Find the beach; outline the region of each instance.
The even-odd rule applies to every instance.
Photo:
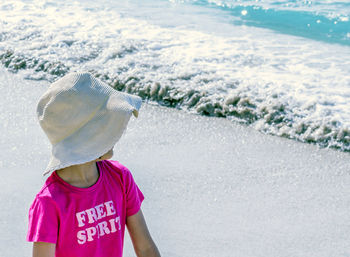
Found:
[[[143,101],[138,118],[132,117],[125,133],[114,148],[113,159],[128,167],[145,197],[142,207],[149,229],[163,257],[350,257],[350,159],[350,5],[348,0],[323,0],[315,1],[293,0],[185,0],[51,1],[8,0],[0,3],[0,144],[0,171],[3,176],[0,180],[0,257],[31,256],[31,243],[26,242],[29,206],[46,179],[42,174],[49,161],[51,146],[36,118],[36,103],[50,83],[70,72],[88,71],[117,90],[140,96]],[[130,239],[126,233],[124,257],[135,256]]]
[[[315,145],[302,143],[281,137],[266,135],[254,129],[223,118],[201,116],[176,109],[163,107],[144,101],[137,119],[132,118],[124,135],[114,148],[113,160],[117,160],[129,168],[145,197],[142,207],[149,229],[163,256],[174,257],[248,257],[252,256],[287,257],[295,256],[316,257],[333,257],[350,256],[350,204],[349,200],[350,186],[350,165],[348,153],[329,149],[321,149]],[[0,213],[0,257],[31,256],[31,243],[25,242],[28,208],[47,177],[41,177],[50,157],[50,144],[37,121],[35,112],[37,100],[49,85],[47,81],[26,80],[19,74],[14,74],[0,68],[0,91],[2,98],[0,105],[1,152],[0,171],[2,175],[0,201],[3,208]],[[124,256],[134,256],[130,240],[126,237]]]

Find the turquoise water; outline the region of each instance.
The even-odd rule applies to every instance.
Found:
[[[313,1],[300,1],[302,0],[287,1],[255,0],[257,1],[241,0],[226,0],[221,1],[217,0],[200,0],[198,1],[185,1],[188,3],[201,6],[207,6],[213,8],[218,8],[227,12],[237,19],[231,21],[237,25],[242,25],[258,27],[270,29],[278,32],[312,39],[326,42],[350,45],[350,1],[329,1],[325,0]]]

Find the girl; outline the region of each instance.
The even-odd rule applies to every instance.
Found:
[[[35,198],[29,210],[29,226],[27,236],[27,241],[33,242],[33,257],[122,257],[125,224],[128,229],[137,257],[160,257],[160,254],[150,235],[141,210],[141,206],[144,196],[136,184],[129,170],[117,161],[109,160],[113,154],[113,147],[122,135],[132,114],[136,117],[141,106],[141,98],[117,91],[87,73],[70,73],[52,84],[39,100],[37,108],[37,114],[40,125],[48,137],[52,145],[52,154],[44,175],[52,172]]]

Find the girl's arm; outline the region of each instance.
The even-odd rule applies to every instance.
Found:
[[[152,239],[147,227],[144,217],[141,210],[134,215],[127,217],[127,223],[126,223],[136,254],[139,257],[160,257],[160,254],[155,244]]]
[[[55,255],[55,249],[56,245],[52,243],[40,242],[34,242],[33,245],[33,257],[54,257]]]

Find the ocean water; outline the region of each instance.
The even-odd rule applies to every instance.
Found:
[[[350,40],[350,2],[343,0],[333,1],[329,0],[309,1],[294,0],[218,1],[163,1],[159,0],[143,1],[132,0],[128,1],[57,1],[37,0],[0,1],[0,61],[5,68],[27,79],[53,81],[70,71],[90,71],[116,89],[139,95],[145,100],[203,115],[216,116],[244,123],[262,132],[346,151],[350,151]]]

